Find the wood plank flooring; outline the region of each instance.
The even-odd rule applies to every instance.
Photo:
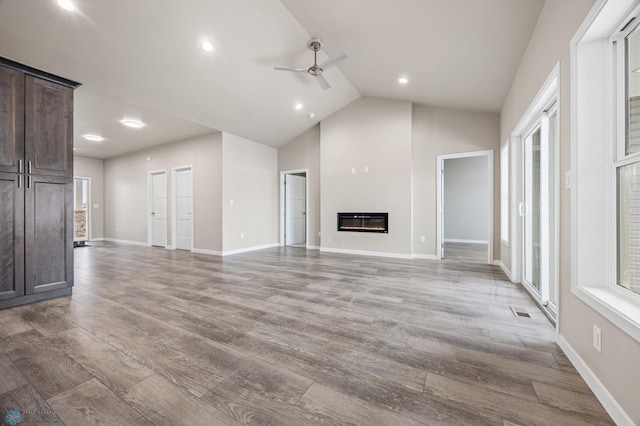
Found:
[[[612,421],[554,342],[555,331],[521,288],[509,282],[497,267],[477,263],[389,259],[321,253],[293,247],[270,249],[222,258],[169,250],[94,242],[90,247],[75,250],[76,282],[73,296],[0,311],[0,414],[3,420],[7,410],[21,410],[24,424],[311,425],[609,425]],[[512,304],[529,310],[533,318],[515,318],[509,308]]]
[[[466,243],[444,242],[444,260],[451,260],[471,262],[487,263],[488,257],[488,245],[480,243]]]

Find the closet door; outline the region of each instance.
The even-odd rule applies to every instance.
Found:
[[[11,173],[0,173],[0,300],[22,296],[24,292],[24,179],[21,175]]]
[[[67,287],[73,285],[73,179],[54,177],[28,175],[26,179],[25,200],[25,283],[26,294],[38,293]]]
[[[25,121],[25,156],[27,173],[40,175],[73,177],[73,89],[59,84],[31,76],[26,76]]]
[[[23,73],[0,65],[0,172],[12,172],[16,173],[21,172],[19,165],[20,160],[24,160],[24,83],[25,77]]]

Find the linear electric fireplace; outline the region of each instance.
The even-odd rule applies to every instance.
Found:
[[[388,233],[388,213],[337,213],[337,231],[360,232]]]

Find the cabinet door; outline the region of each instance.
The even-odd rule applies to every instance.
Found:
[[[28,175],[25,191],[25,294],[30,294],[59,289],[73,285],[73,180],[68,178]]]
[[[24,159],[24,85],[25,77],[23,73],[0,65],[0,172],[21,172],[19,169],[19,161]]]
[[[27,173],[51,176],[60,176],[73,177],[73,89],[65,86],[31,76],[26,76],[25,123],[25,156]]]
[[[0,172],[0,300],[16,297],[24,294],[24,198],[23,177],[17,174]]]

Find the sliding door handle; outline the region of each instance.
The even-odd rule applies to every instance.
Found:
[[[27,177],[27,188],[30,189],[32,185],[32,177],[33,176],[29,175]]]
[[[27,163],[27,173],[32,173],[32,162],[30,159]]]
[[[22,188],[22,180],[23,176],[21,175],[22,174],[18,175],[18,188]]]
[[[23,161],[24,160],[20,159],[18,161],[18,169],[19,167],[18,173],[23,173]]]

